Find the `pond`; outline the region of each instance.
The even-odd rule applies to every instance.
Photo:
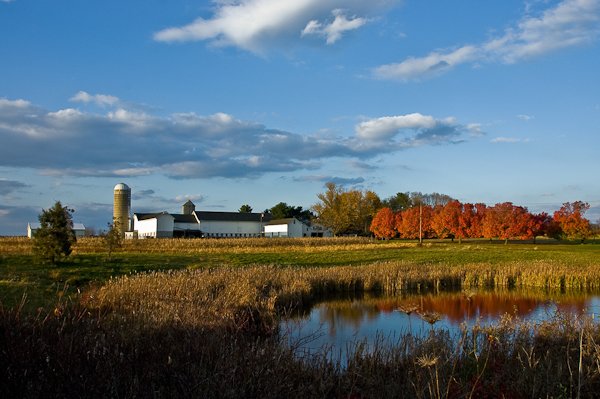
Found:
[[[521,320],[540,322],[556,316],[558,312],[595,317],[600,314],[600,293],[568,293],[537,291],[478,291],[414,293],[396,297],[374,296],[369,295],[330,299],[319,303],[311,308],[288,318],[281,323],[281,330],[299,353],[315,353],[326,349],[334,359],[344,360],[347,352],[358,342],[373,345],[374,341],[394,343],[408,334],[425,337],[432,329],[446,329],[453,335],[458,335],[462,324],[472,325],[476,323],[483,325],[493,324],[506,314],[517,317]]]

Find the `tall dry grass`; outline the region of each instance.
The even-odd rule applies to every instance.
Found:
[[[447,331],[432,330],[425,338],[407,335],[392,344],[381,340],[372,348],[361,342],[352,342],[354,348],[344,365],[332,360],[327,350],[312,355],[296,353],[294,345],[287,346],[270,326],[267,331],[249,327],[243,319],[237,329],[228,323],[201,322],[202,315],[179,313],[183,321],[169,320],[151,309],[152,318],[138,312],[141,306],[87,309],[62,303],[52,313],[27,316],[14,309],[0,309],[0,396],[26,398],[53,397],[177,397],[228,398],[251,397],[271,398],[290,397],[321,398],[452,398],[595,397],[600,387],[600,327],[590,319],[559,317],[540,324],[525,323],[508,317],[496,326],[464,328],[458,336],[451,337]],[[173,309],[158,307],[172,316],[179,312]],[[179,309],[183,302],[175,301],[170,307]],[[172,303],[172,297],[164,297],[164,302]],[[236,306],[247,302],[244,297]]]

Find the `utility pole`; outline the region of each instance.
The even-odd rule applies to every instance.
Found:
[[[422,203],[419,203],[419,246],[422,246]]]

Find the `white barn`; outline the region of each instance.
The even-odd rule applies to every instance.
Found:
[[[182,214],[170,214],[166,212],[154,213],[134,213],[133,222],[133,232],[126,237],[151,238],[194,237],[261,237],[264,223],[270,220],[269,215],[254,213],[222,212],[196,211],[194,204],[189,201],[183,205]]]
[[[38,222],[30,222],[27,226],[27,234],[28,238],[32,239],[34,235],[41,226],[42,225]],[[79,223],[73,223],[73,228],[75,235],[77,239],[85,236],[85,227],[83,224]]]
[[[137,235],[138,238],[168,238],[173,237],[174,225],[174,217],[166,212],[159,213],[135,213],[133,219],[134,227],[134,231]]]
[[[271,215],[260,213],[221,212],[205,211],[196,211],[194,205],[190,200],[183,205],[181,214],[171,214],[167,212],[151,213],[133,213],[133,231],[126,233],[126,238],[164,238],[195,237],[218,238],[244,238],[265,236],[270,237],[288,237],[292,238],[309,237],[328,237],[332,235],[330,231],[318,225],[311,225],[294,218],[271,221]]]

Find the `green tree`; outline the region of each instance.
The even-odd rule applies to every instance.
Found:
[[[250,205],[246,204],[243,204],[239,209],[239,213],[252,213],[253,209]]]
[[[108,260],[112,262],[112,255],[115,250],[122,247],[122,242],[123,238],[120,230],[118,221],[114,220],[113,223],[108,223],[108,228],[107,232],[103,236],[103,242],[108,254]]]
[[[332,182],[328,182],[326,185],[327,190],[323,193],[319,193],[317,196],[319,200],[313,207],[318,223],[332,230],[334,235],[338,235],[345,232],[349,227],[349,214],[344,211],[342,203],[342,196],[345,191],[339,186]]]
[[[33,247],[34,253],[38,259],[45,263],[53,264],[66,258],[71,254],[71,246],[75,243],[76,239],[73,228],[72,215],[73,210],[63,206],[58,200],[53,207],[47,210],[43,210],[39,217],[40,227],[35,234],[33,238]]]
[[[326,184],[327,192],[318,194],[319,202],[313,206],[318,223],[332,230],[334,235],[345,234],[370,234],[369,229],[373,218],[377,212],[381,207],[381,201],[375,192],[369,191],[351,190],[347,191],[334,183],[330,182]]]
[[[384,207],[390,208],[393,212],[403,211],[411,207],[412,203],[409,193],[400,193],[400,192],[382,201],[383,208]]]
[[[293,217],[301,221],[308,222],[314,218],[314,214],[309,210],[304,210],[302,206],[291,206],[284,202],[280,202],[268,210],[268,213],[271,214],[273,219],[280,219],[291,218]]]

